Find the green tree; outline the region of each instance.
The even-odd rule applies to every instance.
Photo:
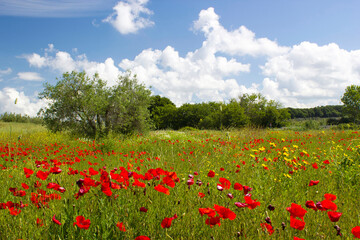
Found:
[[[360,86],[354,85],[352,85],[347,87],[344,94],[341,99],[344,105],[343,109],[345,114],[347,115],[355,122],[359,119],[360,115]]]
[[[87,76],[85,72],[73,72],[69,73],[64,73],[61,79],[54,85],[47,83],[44,86],[44,91],[39,94],[39,98],[45,100],[49,103],[47,107],[40,110],[39,115],[43,117],[45,126],[53,132],[67,130],[76,135],[84,136],[93,138],[106,136],[111,131],[122,133],[128,133],[136,131],[144,131],[149,127],[146,120],[149,117],[148,106],[150,102],[150,90],[146,89],[143,85],[138,84],[136,77],[128,73],[124,76],[119,77],[117,85],[111,87],[107,87],[105,82],[96,74],[91,78]]]

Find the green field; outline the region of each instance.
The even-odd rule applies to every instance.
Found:
[[[237,131],[155,131],[143,136],[113,137],[98,141],[83,139],[73,139],[63,134],[51,134],[38,125],[10,124],[0,124],[0,179],[3,186],[0,190],[0,235],[2,239],[133,239],[144,235],[152,239],[295,239],[333,239],[340,238],[337,233],[341,234],[343,239],[353,239],[360,224],[360,210],[359,206],[360,192],[360,131],[280,131],[244,129]],[[342,213],[339,219],[330,218],[331,212]],[[90,221],[82,223],[76,220],[79,215]],[[309,187],[311,181],[319,181]],[[313,201],[316,206],[312,206],[308,201]],[[335,224],[341,229],[336,231]]]

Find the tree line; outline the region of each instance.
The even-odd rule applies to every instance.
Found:
[[[283,108],[279,102],[266,99],[262,94],[243,94],[226,102],[211,102],[191,104],[184,104],[178,107],[168,98],[159,96],[151,96],[151,91],[137,81],[136,75],[128,73],[119,77],[117,83],[111,87],[95,73],[91,78],[84,72],[65,72],[55,85],[45,83],[43,92],[39,93],[39,98],[49,103],[45,108],[40,109],[38,117],[32,118],[13,113],[5,113],[1,116],[0,120],[16,122],[41,122],[50,130],[54,132],[61,131],[68,131],[74,135],[92,138],[100,138],[112,133],[131,134],[139,132],[145,132],[151,129],[172,129],[176,130],[186,127],[201,129],[220,129],[250,127],[262,128],[281,127],[286,125],[288,118],[325,118],[346,117],[356,123],[360,115],[360,86],[351,85],[347,88],[341,100],[345,104],[341,106],[327,106],[305,109]]]

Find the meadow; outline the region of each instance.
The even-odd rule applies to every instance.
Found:
[[[0,179],[2,186],[0,190],[0,235],[2,239],[309,239],[347,239],[360,238],[360,210],[359,206],[360,192],[360,132],[347,130],[302,131],[245,129],[233,131],[153,131],[146,135],[124,137],[114,136],[98,141],[71,138],[64,134],[53,134],[40,127],[27,128],[14,124],[0,125]]]

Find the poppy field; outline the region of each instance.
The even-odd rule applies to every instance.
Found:
[[[245,129],[231,132],[211,131],[156,131],[143,136],[139,135],[126,138],[110,138],[100,141],[81,139],[72,139],[62,134],[53,134],[42,131],[17,137],[15,130],[11,135],[1,132],[0,145],[0,235],[2,239],[309,239],[347,239],[360,238],[360,131],[337,131],[333,130],[300,132]]]

